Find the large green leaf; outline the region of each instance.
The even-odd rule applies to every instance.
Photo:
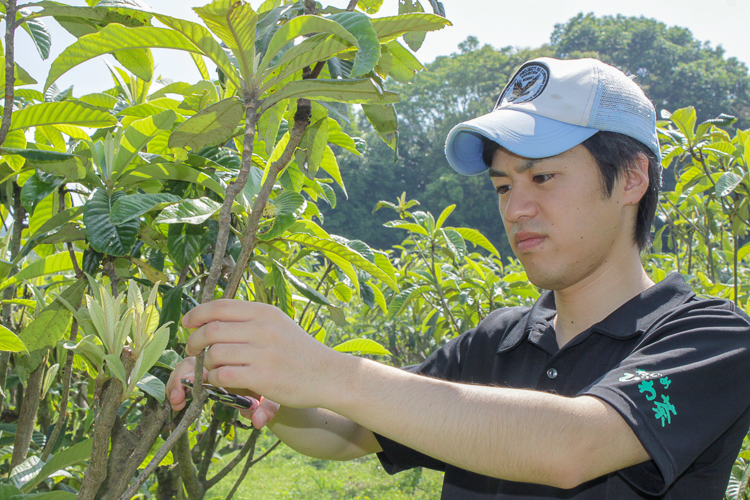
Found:
[[[0,324],[0,351],[19,352],[27,353],[28,350],[23,341],[12,332]]]
[[[289,234],[285,236],[284,240],[297,243],[318,250],[327,255],[334,254],[345,259],[350,263],[375,277],[396,291],[398,290],[396,282],[386,273],[381,270],[378,266],[369,261],[360,254],[352,249],[335,241],[316,237],[311,235],[299,233],[301,234]]]
[[[22,188],[21,193],[21,201],[22,205],[30,215],[33,215],[36,206],[44,199],[52,193],[63,183],[63,179],[41,172],[37,172],[27,179]]]
[[[44,308],[32,322],[21,331],[19,337],[31,351],[53,346],[64,337],[72,317],[72,313],[61,300],[55,300]],[[65,289],[59,297],[69,304],[77,304],[80,300],[86,287],[86,281],[80,278],[77,282]]]
[[[114,256],[127,256],[136,240],[140,224],[140,220],[134,219],[122,224],[116,225],[111,222],[109,217],[114,203],[126,194],[122,191],[114,192],[111,197],[104,189],[96,189],[91,195],[85,206],[83,217],[87,237],[92,248],[98,252]]]
[[[41,469],[34,479],[27,483],[22,487],[22,491],[27,493],[31,491],[41,482],[55,472],[66,468],[77,463],[84,461],[91,457],[93,443],[93,439],[88,439],[71,446],[57,453],[48,460]],[[42,498],[36,496],[33,498]]]
[[[354,103],[392,104],[398,102],[398,94],[382,90],[369,78],[341,80],[328,80],[322,79],[293,81],[284,86],[280,91],[264,100],[261,110],[265,111],[282,99],[305,98],[318,100]]]
[[[205,197],[198,199],[187,199],[165,208],[156,219],[154,223],[161,224],[177,224],[181,223],[190,224],[201,224],[221,209],[222,204]]]
[[[205,108],[181,124],[171,133],[168,144],[170,148],[180,147],[187,148],[197,151],[204,148],[223,144],[232,136],[244,113],[244,107],[241,101],[235,97],[231,97],[218,102]]]
[[[116,118],[110,114],[108,110],[92,106],[83,102],[67,100],[62,102],[40,103],[17,110],[12,114],[10,130],[21,129],[46,125],[61,124],[68,124],[96,128],[110,127],[117,124]]]
[[[365,14],[358,12],[345,12],[333,15],[332,14],[331,19],[339,23],[357,38],[357,45],[359,49],[354,59],[351,71],[351,77],[357,77],[369,73],[376,66],[381,54],[381,49],[377,34],[373,28],[370,18]]]
[[[176,113],[170,109],[162,112],[134,121],[124,130],[112,171],[114,180],[117,180],[130,163],[149,142],[161,132],[170,130],[177,117]]]
[[[45,85],[45,90],[63,74],[81,63],[101,55],[129,49],[166,48],[192,52],[201,54],[203,52],[182,34],[174,30],[170,29],[147,26],[132,28],[128,28],[118,24],[109,24],[98,32],[83,36],[64,50],[52,64]]]
[[[37,259],[17,273],[0,284],[0,290],[24,281],[46,275],[74,270],[70,254],[66,251],[54,254],[43,258]],[[75,257],[80,268],[83,255],[79,252],[75,252]]]
[[[140,48],[136,49],[125,49],[113,53],[113,55],[118,62],[123,65],[126,69],[145,82],[149,82],[153,80],[154,63],[152,54],[150,50],[145,48]]]
[[[396,80],[402,83],[408,83],[416,73],[425,69],[419,61],[408,49],[404,48],[401,44],[394,40],[386,44],[387,50],[391,57],[390,66],[387,73]]]
[[[438,30],[451,25],[450,21],[440,16],[432,14],[412,12],[410,13],[380,18],[371,20],[372,25],[378,36],[381,42],[386,42],[394,39],[408,32],[425,32]]]
[[[242,76],[246,82],[252,81],[254,64],[257,15],[248,2],[232,0],[215,0],[208,5],[193,10],[203,19],[209,29],[214,33],[229,47],[236,59]]]
[[[262,73],[269,67],[270,63],[281,49],[298,38],[315,33],[319,34],[324,33],[329,33],[349,42],[350,45],[358,46],[357,38],[344,27],[336,21],[318,16],[308,15],[304,15],[296,17],[281,25],[275,33],[269,43],[264,57],[258,69],[258,74]],[[291,58],[285,54],[282,64]],[[323,38],[319,36],[319,41]]]
[[[732,193],[735,189],[742,181],[743,177],[733,172],[725,172],[719,179],[716,183],[715,190],[716,195],[720,197],[727,196]]]
[[[164,193],[147,193],[145,194],[138,194],[128,195],[121,197],[112,205],[112,209],[110,215],[110,222],[116,225],[121,224],[140,217],[142,215],[156,208],[181,201],[180,197],[172,194]]]
[[[28,74],[28,72],[21,67],[16,62],[14,71],[15,81],[15,86],[32,85],[38,82]],[[0,71],[0,96],[4,96],[5,90],[5,71]],[[5,59],[4,55],[0,54],[0,65],[5,69]]]
[[[207,174],[183,164],[177,164],[165,163],[163,164],[157,164],[140,166],[121,178],[118,184],[123,187],[129,186],[153,179],[186,181],[202,186],[222,196],[224,195],[225,189],[218,181]]]

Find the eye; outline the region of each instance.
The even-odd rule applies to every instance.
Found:
[[[538,174],[533,176],[533,181],[538,184],[542,184],[545,183],[555,177],[555,174]]]
[[[511,188],[511,186],[509,185],[499,185],[501,186],[497,186],[496,189],[497,193],[500,195],[506,194]]]

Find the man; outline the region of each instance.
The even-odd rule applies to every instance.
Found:
[[[495,311],[478,325],[437,351],[413,373],[329,350],[301,330],[290,318],[271,306],[235,301],[217,301],[196,307],[185,316],[182,324],[193,329],[186,352],[192,356],[211,346],[204,359],[208,383],[225,387],[245,388],[267,397],[250,417],[257,428],[266,425],[293,449],[320,458],[345,460],[376,452],[390,473],[421,465],[445,471],[443,499],[629,499],[634,498],[721,499],[732,464],[750,422],[750,319],[727,301],[696,298],[678,274],[655,285],[644,271],[639,254],[646,246],[658,195],[659,155],[654,108],[637,85],[615,68],[591,59],[562,61],[541,57],[522,66],[507,85],[493,112],[454,127],[445,143],[448,162],[459,172],[472,175],[487,170],[498,193],[500,214],[513,249],[532,283],[547,290],[532,308],[506,308]],[[190,358],[177,367],[167,387],[175,410],[186,404],[179,379],[191,373],[194,364]]]

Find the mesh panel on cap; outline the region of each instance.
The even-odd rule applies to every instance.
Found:
[[[598,68],[600,81],[597,90],[588,126],[602,130],[621,133],[637,139],[652,150],[659,158],[659,148],[655,133],[655,113],[654,108],[637,85],[626,77]]]

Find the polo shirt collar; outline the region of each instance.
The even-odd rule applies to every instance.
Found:
[[[625,340],[641,334],[651,326],[666,311],[685,303],[695,295],[679,273],[673,273],[650,288],[625,303],[600,322],[592,326],[590,330],[618,339]],[[545,291],[534,304],[525,318],[518,322],[501,343],[498,349],[498,353],[506,352],[519,344],[522,340],[527,339],[532,343],[539,344],[548,332],[553,332],[552,321],[556,313],[553,291]]]

